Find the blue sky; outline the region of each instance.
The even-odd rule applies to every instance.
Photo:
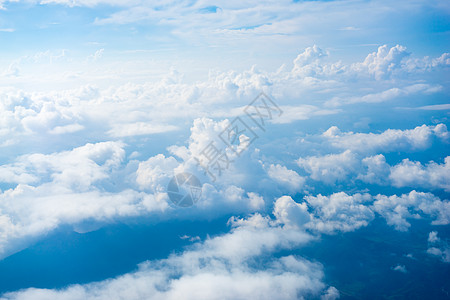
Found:
[[[450,263],[450,168],[449,135],[450,5],[445,1],[193,1],[89,0],[0,1],[0,299],[352,299],[393,297],[447,299],[449,290]],[[200,182],[201,196],[189,208],[174,205],[169,183],[176,174],[192,173]],[[214,165],[206,150],[217,154]]]

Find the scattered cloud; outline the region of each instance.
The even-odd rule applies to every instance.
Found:
[[[396,265],[396,266],[392,268],[392,270],[397,271],[402,273],[406,273],[408,272],[405,266],[403,265]]]
[[[407,231],[411,224],[406,220],[410,218],[420,219],[422,214],[430,217],[433,219],[432,224],[439,225],[446,225],[450,223],[450,202],[447,200],[442,200],[430,193],[412,191],[408,194],[404,194],[400,196],[395,195],[391,196],[379,195],[375,196],[375,200],[373,204],[374,211],[383,216],[389,225],[393,226],[400,231]]]
[[[231,219],[232,232],[196,243],[180,254],[173,254],[166,259],[141,263],[137,271],[123,275],[113,279],[82,285],[72,285],[61,290],[41,289],[32,288],[2,295],[2,299],[26,299],[47,298],[70,299],[77,298],[120,299],[178,299],[182,297],[186,299],[249,298],[266,299],[297,299],[301,297],[316,297],[322,294],[323,299],[335,299],[340,295],[335,287],[327,287],[323,282],[323,272],[320,264],[293,255],[269,258],[262,266],[251,265],[251,261],[278,250],[301,246],[311,240],[311,236],[303,232],[272,225],[268,219],[257,214],[245,219]]]

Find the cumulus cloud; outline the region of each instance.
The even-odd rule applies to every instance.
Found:
[[[410,58],[411,53],[407,51],[405,46],[399,45],[389,47],[386,45],[379,46],[376,52],[368,54],[363,62],[356,62],[349,64],[344,64],[340,61],[331,63],[326,61],[329,53],[315,45],[305,49],[293,62],[294,66],[291,72],[294,77],[303,77],[326,78],[331,77],[345,80],[358,78],[360,80],[368,77],[373,78],[379,81],[389,80],[393,77],[400,77],[406,74],[428,71],[442,67],[446,67],[450,65],[449,53],[444,53],[440,56],[435,58],[426,57],[420,58]],[[382,98],[392,98],[402,94],[407,94],[417,92],[434,92],[441,87],[437,86],[432,86],[425,84],[417,84],[398,88],[393,88],[377,95],[351,98],[350,100],[346,100],[336,101],[340,98],[336,98],[330,104],[362,102],[375,102],[386,101]]]
[[[406,47],[398,45],[389,49],[387,45],[384,45],[379,47],[377,52],[374,52],[368,55],[362,63],[356,64],[354,66],[355,69],[361,72],[367,70],[369,74],[371,74],[377,79],[381,79],[386,77],[393,73],[398,69],[402,69],[402,60],[411,54],[406,51]]]
[[[210,73],[208,79],[200,82],[185,82],[181,73],[172,70],[167,74],[160,74],[162,79],[142,84],[135,84],[119,82],[115,87],[101,88],[91,86],[89,82],[95,82],[96,72],[75,70],[64,73],[78,74],[82,77],[91,76],[80,82],[76,88],[70,90],[39,92],[27,92],[19,89],[5,88],[0,89],[0,94],[6,105],[0,103],[0,134],[9,144],[25,139],[31,135],[43,138],[49,134],[68,135],[86,131],[104,139],[124,138],[171,132],[180,129],[182,124],[204,117],[231,117],[243,115],[242,108],[262,91],[276,96],[278,104],[284,111],[283,117],[272,120],[276,125],[340,114],[341,110],[323,107],[323,103],[341,99],[347,101],[372,103],[415,93],[427,94],[439,91],[439,85],[422,82],[398,86],[392,83],[387,83],[388,88],[375,86],[372,93],[347,87],[348,77],[354,76],[351,65],[329,64],[323,61],[328,55],[317,46],[307,48],[295,59],[291,70],[282,68],[275,72],[261,71],[254,67],[240,72],[232,71]],[[19,69],[22,61],[26,65],[67,63],[68,54],[63,49],[60,53],[47,51],[26,56],[18,60],[16,65]],[[35,81],[56,82],[66,85],[67,74],[56,74],[54,78],[46,77],[40,73],[35,75]],[[99,80],[123,78],[123,74],[114,74],[115,70],[108,70],[106,74],[98,74]],[[440,134],[444,137],[446,130],[439,124],[434,135]],[[424,127],[421,133],[413,132],[418,138],[427,133]],[[349,133],[335,139],[350,140]],[[99,58],[102,52],[100,48],[94,56]],[[395,131],[384,134],[396,135]],[[27,74],[27,81],[32,74]]]
[[[450,246],[449,246],[447,241],[444,241],[439,238],[438,235],[437,231],[433,231],[429,233],[428,240],[428,244],[429,246],[427,250],[427,253],[434,256],[440,257],[440,259],[444,262],[449,263],[450,261]]]
[[[301,142],[310,142],[311,147],[315,147],[314,152],[330,152],[329,143],[332,148],[343,149],[344,152],[337,154],[330,154],[301,157],[295,162],[310,176],[305,178],[322,182],[328,185],[339,184],[349,185],[357,181],[372,184],[400,188],[404,187],[419,188],[427,190],[449,190],[449,157],[445,157],[442,163],[431,161],[424,163],[406,158],[396,164],[391,165],[387,163],[385,155],[379,154],[369,156],[365,155],[382,152],[388,155],[393,152],[403,152],[405,157],[409,151],[419,153],[438,145],[447,145],[449,135],[446,125],[441,123],[435,126],[422,125],[412,129],[399,130],[389,129],[381,133],[365,133],[341,132],[336,126],[332,126],[319,137],[313,136],[304,138]],[[316,143],[322,139],[326,140],[325,143]]]
[[[326,196],[319,195],[315,196],[306,196],[305,199],[310,207],[311,207],[314,218],[310,224],[307,224],[307,227],[315,231],[326,233],[332,233],[340,231],[345,232],[353,231],[361,227],[367,226],[374,218],[374,214],[372,211],[366,204],[372,200],[371,196],[367,194],[359,194],[349,195],[343,192],[341,192]]]
[[[345,149],[361,153],[371,153],[381,151],[385,153],[393,151],[425,150],[431,146],[433,137],[436,137],[444,141],[448,140],[449,134],[445,124],[439,124],[435,126],[430,126],[424,125],[409,129],[404,130],[390,129],[378,134],[372,133],[363,133],[341,132],[338,127],[334,126],[325,131],[322,136],[330,142],[333,147],[340,149]]]
[[[278,164],[277,165],[271,164],[268,169],[267,172],[270,178],[274,179],[278,183],[286,186],[291,189],[291,191],[295,192],[300,190],[306,180],[296,172]]]
[[[1,166],[2,173],[5,181],[13,183],[24,184],[35,182],[39,185],[48,182],[53,182],[60,187],[71,188],[78,191],[85,191],[94,183],[108,177],[112,171],[122,163],[125,153],[124,144],[117,142],[102,142],[104,143],[88,144],[76,148],[70,151],[66,151],[49,154],[29,154],[18,157],[15,163]],[[17,175],[9,178],[5,174],[15,174]]]
[[[365,171],[359,174],[357,178],[367,183],[384,185],[390,173],[390,166],[386,162],[385,157],[381,154],[378,155],[364,158],[361,162]]]
[[[392,166],[387,163],[384,155],[380,154],[363,158],[347,150],[340,154],[330,154],[322,156],[315,156],[297,159],[298,164],[306,171],[310,174],[311,179],[331,185],[337,183],[344,183],[348,184],[356,180],[366,183],[384,186],[420,188],[427,190],[442,190],[449,191],[449,165],[450,157],[445,157],[443,165],[432,161],[424,165],[420,162],[406,159],[397,164]]]
[[[402,273],[406,273],[408,272],[405,266],[403,265],[397,265],[394,267],[392,267],[392,270],[397,271]]]
[[[304,224],[309,222],[311,218],[310,214],[308,212],[308,208],[306,203],[298,203],[293,200],[290,196],[285,196],[278,198],[275,202],[273,212],[278,222],[280,222],[286,226],[291,227],[302,228]]]
[[[447,200],[442,200],[430,193],[412,191],[408,194],[404,194],[400,196],[395,195],[391,196],[379,195],[375,196],[375,200],[373,204],[373,209],[378,213],[384,217],[389,225],[394,226],[396,230],[403,231],[407,231],[411,224],[406,220],[411,218],[418,219],[425,215],[433,219],[432,224],[437,225],[446,225],[450,223],[450,202]]]
[[[299,54],[293,62],[294,66],[292,70],[292,74],[303,76],[301,77],[310,76],[314,77],[318,73],[322,73],[323,71],[321,68],[320,60],[328,55],[320,48],[316,45],[313,46],[306,48],[303,52]]]
[[[158,154],[158,155],[150,158],[146,161],[140,162],[138,168],[136,172],[136,181],[140,188],[144,189],[148,189],[152,191],[163,191],[168,182],[169,179],[173,177],[175,173],[175,169],[180,165],[178,161],[173,157],[166,157],[162,154]]]
[[[167,196],[163,194],[148,194],[123,187],[119,192],[108,187],[104,180],[113,181],[116,173],[123,159],[125,152],[121,143],[109,142],[90,144],[67,151],[45,155],[41,154],[24,155],[18,159],[16,163],[2,166],[1,172],[5,177],[14,174],[9,180],[17,186],[0,193],[0,215],[3,224],[0,228],[0,257],[4,256],[26,244],[25,241],[34,239],[54,229],[63,224],[75,224],[87,219],[93,219],[103,223],[119,218],[134,216],[157,211],[162,212],[168,208]]]
[[[334,287],[329,287],[327,290],[321,297],[322,300],[333,300],[338,299],[340,298],[340,294],[338,290]]]
[[[421,103],[408,102],[405,106],[431,104],[419,108],[422,114],[433,111],[433,120],[446,121],[443,110],[448,107],[429,96],[444,92],[446,81],[433,72],[446,71],[450,64],[450,53],[439,53],[437,57],[414,57],[403,45],[373,47],[369,54],[354,50],[321,49],[317,44],[291,54],[284,46],[294,40],[297,46],[310,40],[303,32],[317,36],[316,27],[344,28],[347,32],[333,31],[338,38],[365,27],[387,11],[415,12],[413,7],[429,6],[395,3],[395,10],[378,1],[379,10],[363,1],[296,1],[251,3],[223,1],[210,6],[201,1],[191,3],[172,1],[46,0],[38,3],[89,7],[90,16],[96,15],[95,6],[115,6],[110,13],[102,12],[90,26],[103,26],[100,31],[109,31],[107,24],[133,24],[136,36],[151,23],[157,44],[160,32],[169,46],[177,36],[192,45],[218,49],[226,42],[239,56],[245,54],[232,47],[252,44],[245,52],[268,51],[275,45],[292,56],[287,64],[272,72],[239,65],[238,70],[211,71],[207,79],[196,81],[173,69],[167,74],[161,75],[168,67],[132,54],[147,50],[109,51],[108,58],[121,57],[111,65],[102,58],[105,50],[98,47],[80,60],[68,51],[50,50],[5,62],[0,75],[5,84],[24,88],[0,88],[0,185],[4,191],[0,191],[0,259],[64,224],[77,225],[87,219],[102,223],[153,214],[167,218],[199,217],[210,218],[225,214],[247,214],[273,207],[274,219],[258,214],[248,218],[230,220],[231,232],[196,244],[184,252],[165,259],[142,264],[138,271],[105,281],[53,290],[30,289],[4,295],[5,299],[52,298],[121,298],[210,299],[215,297],[285,299],[311,298],[339,299],[339,290],[324,284],[321,266],[296,256],[267,256],[277,251],[297,247],[313,238],[308,232],[316,234],[354,231],[369,224],[379,214],[398,230],[408,231],[410,218],[430,218],[435,225],[450,223],[449,202],[428,193],[413,192],[397,196],[361,194],[367,190],[363,183],[383,185],[383,190],[408,187],[449,191],[449,156],[443,162],[415,162],[412,157],[390,166],[383,154],[394,152],[404,158],[407,153],[428,150],[436,140],[449,141],[449,134],[445,124],[367,133],[342,132],[338,127],[361,107],[391,109],[396,100],[420,95]],[[275,96],[285,114],[271,123],[278,131],[271,135],[263,153],[251,143],[248,133],[238,136],[236,145],[220,150],[230,158],[230,165],[220,173],[214,184],[198,163],[210,143],[223,146],[220,134],[233,122],[228,119],[217,121],[212,118],[244,117],[243,107],[262,91]],[[193,172],[202,179],[202,199],[191,209],[177,210],[171,206],[164,188],[175,172]],[[188,139],[187,145],[179,141],[165,152],[146,149],[155,139],[148,136],[162,133]],[[448,248],[435,232],[430,232],[428,253],[448,262]],[[100,83],[107,88],[88,85],[70,90],[29,92],[44,84],[58,87]],[[321,135],[297,139],[299,133],[309,135],[317,120],[321,131],[335,124]],[[220,59],[216,65],[228,67],[242,63],[242,59],[231,63],[231,59]],[[359,17],[346,24],[351,11],[360,11]],[[193,51],[208,66],[207,55],[200,51]],[[316,187],[321,185],[308,179],[325,183],[328,196]],[[347,61],[331,61],[342,50]],[[326,20],[322,26],[312,26],[311,19]],[[286,138],[271,140],[283,128]],[[0,8],[18,1],[0,0]],[[181,132],[193,123],[189,137]],[[405,266],[397,265],[392,270],[406,272]],[[302,192],[308,195],[298,202],[294,200]],[[304,151],[310,141],[318,147]],[[179,65],[180,61],[168,60],[167,65]],[[398,121],[388,120],[385,129]],[[363,59],[352,60],[355,53]],[[143,83],[156,76],[161,79]],[[295,157],[298,168],[291,167]],[[336,107],[346,104],[345,110]]]
[[[79,298],[90,299],[162,299],[227,299],[246,298],[269,299],[296,299],[306,297],[318,297],[321,293],[325,299],[336,299],[340,293],[333,287],[326,287],[323,281],[323,273],[321,265],[306,260],[300,257],[292,256],[273,257],[256,265],[251,263],[260,257],[278,250],[301,246],[311,240],[311,236],[303,232],[272,225],[269,219],[257,214],[246,219],[231,219],[230,223],[233,227],[230,233],[215,237],[195,244],[181,254],[174,254],[166,259],[141,263],[137,271],[104,281],[82,285],[73,285],[60,290],[40,289],[33,288],[11,293],[4,294],[1,299],[44,299],[48,298],[69,299]]]
[[[439,241],[440,240],[438,236],[436,235],[438,235],[437,231],[433,231],[429,233],[428,240],[429,243],[435,243]]]
[[[114,193],[107,193],[93,190],[85,192],[74,193],[69,190],[50,185],[46,185],[36,188],[29,186],[19,185],[13,190],[9,190],[0,194],[1,203],[0,210],[3,225],[0,229],[0,257],[4,257],[25,246],[30,242],[55,229],[62,224],[76,224],[87,219],[92,219],[102,223],[112,221],[116,219],[142,215],[146,213],[167,210],[167,198],[163,195],[151,195],[130,190]]]
[[[431,218],[433,225],[446,225],[450,223],[450,205],[448,200],[442,200],[430,193],[420,193],[412,190],[409,194],[387,196],[379,194],[373,197],[369,194],[363,194],[357,193],[352,195],[342,192],[332,194],[328,196],[319,195],[315,196],[308,195],[304,197],[304,201],[298,203],[289,196],[280,197],[275,201],[273,212],[278,222],[289,228],[307,229],[317,233],[334,234],[338,232],[350,232],[366,226],[375,218],[375,213],[384,217],[389,225],[394,226],[396,230],[407,231],[411,225],[407,219]],[[430,232],[429,241],[439,241],[436,232]]]
[[[427,253],[434,256],[440,257],[440,259],[444,262],[449,263],[450,261],[450,248],[448,245],[447,247],[440,249],[442,248],[431,247],[427,249]]]
[[[310,174],[310,177],[315,180],[322,181],[328,184],[332,184],[336,182],[343,182],[347,180],[349,175],[355,171],[355,169],[358,165],[358,160],[355,154],[348,150],[347,150],[340,154],[331,154],[323,156],[312,156],[304,158],[300,158],[297,160],[297,164]]]
[[[238,168],[229,170],[219,185],[208,184],[208,177],[203,176],[202,197],[192,210],[178,211],[170,206],[166,188],[169,181],[176,173],[186,171],[199,174],[200,167],[190,155],[201,151],[199,147],[207,144],[209,138],[217,138],[217,131],[221,131],[228,121],[215,123],[211,120],[200,120],[194,124],[189,146],[183,149],[190,152],[185,161],[179,162],[175,157],[159,154],[140,162],[135,160],[125,163],[126,145],[121,142],[105,142],[89,144],[66,151],[49,154],[36,153],[19,156],[13,163],[0,166],[0,180],[16,185],[0,193],[0,214],[2,226],[0,228],[0,257],[8,255],[24,246],[29,242],[65,224],[76,225],[89,218],[102,224],[113,221],[138,216],[155,214],[160,215],[165,214],[165,218],[181,218],[196,215],[210,218],[219,215],[234,213],[246,213],[264,210],[265,204],[264,198],[255,191],[247,190],[239,186],[240,179],[235,180],[235,173],[244,178],[251,169],[246,165],[241,164]],[[288,184],[295,187],[302,183],[300,175],[295,178],[294,174]],[[249,165],[263,170],[261,163],[257,160],[249,160]],[[290,170],[280,168],[282,173]]]
[[[432,161],[425,165],[423,165],[419,162],[415,162],[405,159],[399,164],[392,167],[389,177],[392,181],[393,185],[399,187],[420,187],[436,189],[443,189],[446,191],[450,191],[450,156],[445,157],[444,164],[438,164]]]
[[[284,196],[277,199],[274,204],[273,214],[276,218],[277,223],[281,223],[287,228],[308,229],[317,232],[329,234],[333,234],[337,232],[346,232],[353,231],[363,226],[367,226],[374,217],[374,213],[366,204],[371,201],[372,197],[367,194],[358,194],[350,195],[342,192],[326,196],[319,195],[315,196],[305,196],[303,203],[297,203],[289,196]]]

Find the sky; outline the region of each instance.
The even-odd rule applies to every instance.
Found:
[[[450,174],[450,121],[450,5],[449,1],[401,0],[284,1],[70,0],[0,0],[0,299],[380,299],[389,298],[450,299]]]

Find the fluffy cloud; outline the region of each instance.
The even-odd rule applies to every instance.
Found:
[[[379,184],[381,185],[386,184],[386,180],[390,173],[390,166],[386,162],[385,157],[381,154],[378,155],[364,158],[361,162],[365,171],[364,173],[360,173],[356,178],[371,184]]]
[[[294,192],[299,190],[303,185],[306,180],[296,172],[278,164],[276,165],[271,164],[268,169],[267,172],[270,178],[274,179],[278,183],[286,186]]]
[[[340,298],[340,294],[338,290],[334,287],[329,287],[327,290],[321,297],[322,300],[333,300],[338,299]]]
[[[434,256],[440,257],[443,262],[450,263],[450,247],[447,242],[448,241],[443,241],[438,237],[438,233],[435,231],[433,231],[429,233],[428,240],[429,248],[427,249],[427,253]]]
[[[316,45],[305,49],[293,62],[294,66],[291,72],[294,77],[303,77],[326,78],[330,77],[337,78],[344,80],[359,78],[360,79],[367,77],[373,78],[379,81],[389,80],[393,77],[400,77],[406,74],[411,73],[423,72],[442,67],[448,67],[450,64],[450,53],[443,53],[440,57],[432,58],[427,57],[419,58],[409,58],[411,53],[407,52],[406,47],[399,45],[390,48],[386,45],[379,46],[376,52],[368,54],[363,62],[357,62],[345,65],[341,62],[328,63],[324,60],[330,55]],[[425,84],[416,84],[400,89],[397,88],[389,90],[387,93],[407,94],[435,88]],[[351,103],[358,102],[378,102],[380,100],[372,101],[363,98],[359,101],[354,98],[352,100],[343,102]],[[337,100],[329,103],[338,104]],[[392,97],[385,94],[385,97]]]
[[[0,227],[0,257],[10,254],[34,240],[64,224],[76,224],[84,220],[92,219],[102,223],[109,222],[119,218],[133,217],[152,212],[165,211],[168,207],[166,196],[162,195],[151,195],[130,190],[114,193],[107,193],[93,190],[91,191],[75,193],[62,187],[47,184],[36,188],[29,186],[19,185],[13,190],[9,190],[0,194],[1,205],[0,214],[3,226]]]
[[[17,183],[16,187],[0,193],[0,215],[3,224],[0,228],[0,257],[22,246],[24,241],[34,239],[54,229],[63,224],[75,224],[87,219],[93,219],[99,222],[106,222],[119,218],[130,217],[152,212],[162,212],[168,208],[167,196],[163,194],[148,194],[136,191],[125,186],[120,187],[119,180],[117,183],[120,191],[114,190],[112,183],[117,179],[117,173],[124,157],[125,152],[121,143],[109,142],[90,144],[67,151],[45,155],[41,154],[26,155],[19,157],[16,163],[2,166],[1,172],[5,177],[11,174],[16,175],[9,178],[10,182]]]
[[[398,69],[402,69],[402,60],[409,55],[405,47],[398,45],[389,49],[388,49],[387,45],[382,45],[384,46],[379,47],[377,52],[372,53],[367,56],[363,63],[357,64],[353,67],[359,71],[363,71],[367,70],[369,74],[374,75],[376,79],[381,79],[386,77],[393,73]]]
[[[174,254],[166,259],[142,263],[137,271],[104,281],[82,285],[73,285],[61,290],[29,289],[17,292],[4,294],[1,299],[45,299],[49,298],[68,299],[80,298],[91,299],[162,299],[228,299],[246,298],[268,299],[297,299],[305,297],[318,297],[321,293],[325,299],[336,299],[339,293],[334,287],[327,288],[323,281],[323,271],[320,265],[295,256],[285,256],[267,259],[257,264],[251,263],[261,257],[278,250],[301,246],[311,240],[311,236],[301,231],[284,228],[271,224],[270,220],[257,214],[247,219],[231,219],[232,232],[195,244],[181,254]]]
[[[362,194],[349,195],[342,192],[333,194],[329,196],[305,196],[305,201],[301,203],[297,203],[290,196],[284,196],[277,199],[274,205],[273,213],[276,218],[277,222],[282,224],[287,228],[308,229],[317,232],[331,234],[338,232],[344,232],[353,231],[368,224],[374,217],[372,210],[364,204],[371,201],[372,197],[368,194],[360,195]]]
[[[387,196],[383,195],[372,196],[368,194],[361,194],[357,193],[352,195],[342,192],[332,194],[328,196],[319,195],[315,196],[305,196],[303,202],[298,203],[288,196],[284,196],[277,199],[274,204],[273,214],[275,215],[277,222],[283,224],[288,228],[308,229],[314,232],[330,234],[353,231],[366,226],[375,218],[375,212],[384,217],[389,225],[394,226],[396,230],[407,231],[411,225],[408,221],[409,217],[417,219],[424,217],[432,218],[432,225],[446,225],[450,223],[450,204],[448,200],[442,200],[430,193],[421,193],[413,191],[408,194]],[[436,232],[431,232],[429,241],[438,241]]]
[[[437,237],[438,233],[435,231],[433,231],[429,233],[428,242],[430,243],[434,243],[439,241],[440,240],[438,236]]]
[[[374,218],[374,214],[370,208],[365,204],[373,199],[369,194],[359,194],[349,195],[343,192],[339,192],[328,196],[317,195],[319,196],[306,196],[305,199],[310,207],[311,207],[314,218],[310,224],[307,224],[307,227],[315,231],[327,233],[333,233],[339,231],[345,232],[352,231],[364,226],[367,226],[370,221]]]
[[[145,215],[158,214],[165,214],[165,218],[183,218],[195,215],[209,218],[224,214],[260,211],[265,208],[265,201],[258,193],[245,190],[237,185],[242,180],[233,175],[242,172],[241,178],[250,170],[243,163],[240,168],[228,170],[220,184],[215,186],[209,183],[208,177],[203,176],[202,197],[195,207],[190,210],[178,211],[170,206],[166,188],[169,181],[176,173],[186,171],[199,174],[201,169],[189,154],[198,152],[201,146],[207,144],[209,138],[217,138],[217,131],[221,131],[228,121],[217,123],[210,120],[200,120],[194,123],[189,148],[174,148],[176,153],[181,149],[190,152],[185,161],[179,162],[173,157],[159,154],[141,162],[133,160],[125,164],[126,151],[124,142],[105,142],[85,145],[71,150],[47,154],[29,154],[18,157],[14,163],[0,166],[0,179],[16,186],[0,193],[0,218],[2,226],[0,228],[0,257],[8,255],[24,246],[29,242],[65,224],[76,226],[85,220],[90,219],[102,224],[116,220]],[[256,160],[250,160],[250,164],[262,170],[262,165]],[[299,177],[292,177],[293,183],[299,184]]]
[[[382,151],[385,153],[393,151],[399,151],[420,150],[427,149],[431,145],[433,137],[437,137],[445,141],[450,137],[445,124],[439,124],[435,126],[422,125],[412,129],[403,130],[389,129],[379,134],[369,133],[364,133],[342,132],[335,126],[331,127],[323,133],[323,137],[329,141],[333,147],[340,149],[345,149],[361,153],[370,153]]]
[[[346,181],[349,175],[354,172],[358,165],[358,161],[356,155],[348,150],[340,154],[331,154],[323,156],[312,156],[304,158],[299,158],[297,161],[298,165],[307,171],[312,179],[324,182],[328,184],[332,184],[336,182],[342,182]]]
[[[159,155],[150,158],[146,161],[140,162],[138,168],[136,172],[136,181],[140,188],[149,190],[154,191],[163,191],[167,185],[169,180],[175,175],[176,168],[180,165],[174,157],[170,157],[166,158],[163,154],[157,154]]]
[[[432,161],[425,165],[423,165],[419,162],[413,162],[408,159],[404,159],[401,163],[392,167],[389,177],[392,181],[393,185],[399,187],[420,187],[436,189],[443,189],[448,192],[450,189],[450,156],[447,156],[443,164],[438,164]]]
[[[402,273],[406,273],[408,272],[405,266],[403,265],[396,265],[396,266],[392,268],[392,270],[397,271]]]
[[[442,249],[434,247],[431,247],[427,249],[427,253],[434,256],[440,257],[443,262],[449,263],[450,261],[450,248],[448,245],[447,247]]]
[[[291,227],[301,228],[304,224],[309,222],[311,218],[310,214],[308,212],[308,208],[306,203],[296,203],[291,197],[287,196],[283,196],[276,200],[274,206],[273,212],[278,222],[280,222],[286,226]]]
[[[179,130],[187,122],[192,122],[195,118],[214,117],[231,117],[243,115],[242,108],[262,91],[275,96],[278,103],[285,113],[282,118],[273,119],[273,123],[282,124],[340,114],[342,110],[325,108],[323,104],[345,99],[351,102],[361,102],[372,103],[417,93],[427,94],[439,92],[439,84],[419,83],[412,83],[400,86],[396,83],[389,82],[380,89],[378,85],[371,88],[372,93],[347,86],[349,77],[355,76],[353,64],[340,66],[340,63],[328,64],[324,61],[326,51],[315,46],[306,48],[294,61],[292,70],[286,67],[274,72],[261,71],[254,67],[240,72],[211,72],[207,80],[199,82],[185,82],[182,74],[172,70],[167,74],[161,74],[161,80],[140,84],[134,84],[119,82],[114,87],[98,88],[87,84],[96,80],[89,77],[71,90],[43,92],[29,92],[12,88],[0,88],[0,98],[5,99],[0,106],[0,135],[3,139],[0,146],[23,142],[31,136],[38,140],[48,138],[49,135],[94,135],[100,140],[145,136]],[[25,65],[40,62],[44,56],[53,64],[58,62],[58,57],[68,56],[64,51],[59,55],[49,51],[21,58]],[[339,136],[326,135],[338,145],[340,140],[351,142],[351,133],[340,133],[333,129]],[[35,78],[49,82],[59,82],[68,76],[57,75],[53,78],[48,78],[39,73]],[[118,80],[123,77],[122,73],[114,75],[115,70],[108,70],[107,74],[98,74],[102,81],[106,77]],[[427,128],[441,137],[449,136],[442,124],[435,128]],[[430,136],[425,127],[421,132],[410,132],[418,138]],[[385,135],[403,135],[395,130],[386,132],[379,139],[388,139]],[[361,138],[363,142],[375,137],[367,137],[356,133],[353,139]],[[408,137],[399,138],[391,143],[408,141]],[[364,87],[366,79],[358,77]],[[85,71],[86,74],[97,74],[91,71]],[[441,62],[448,61],[442,57]],[[80,88],[83,83],[87,85]]]
[[[446,122],[444,98],[447,84],[445,75],[450,64],[450,54],[440,52],[439,46],[428,45],[436,57],[416,57],[401,45],[359,46],[361,36],[383,42],[376,32],[357,31],[383,23],[387,20],[402,21],[397,12],[419,19],[443,15],[439,11],[447,11],[448,4],[404,1],[393,3],[358,1],[242,1],[219,1],[213,6],[200,1],[45,0],[38,4],[89,7],[76,12],[89,14],[89,24],[77,27],[104,33],[125,34],[131,27],[136,40],[145,40],[143,33],[153,32],[153,47],[140,51],[142,43],[127,43],[126,49],[113,49],[114,43],[92,49],[51,50],[18,58],[9,53],[0,63],[1,83],[22,88],[0,88],[0,187],[5,190],[0,192],[0,259],[64,224],[77,225],[87,219],[102,223],[144,215],[164,218],[210,218],[232,213],[243,215],[273,207],[274,219],[257,214],[249,218],[231,218],[231,232],[196,244],[184,252],[165,259],[142,264],[138,271],[105,281],[53,290],[30,289],[5,295],[6,299],[41,298],[124,298],[250,298],[285,299],[311,298],[336,299],[340,291],[324,284],[321,266],[296,256],[268,256],[278,251],[298,247],[313,238],[306,230],[315,234],[353,231],[367,225],[378,213],[398,230],[408,230],[410,218],[431,218],[433,224],[449,224],[449,202],[428,193],[413,192],[397,196],[359,194],[354,191],[367,191],[366,183],[383,185],[383,190],[408,187],[449,191],[449,157],[432,158],[437,162],[417,162],[410,158],[389,165],[384,154],[395,152],[387,159],[429,149],[436,143],[449,140],[446,124],[403,130],[392,129],[369,133],[340,132],[339,128],[350,128],[352,119],[363,110],[367,123],[376,114],[378,128],[393,128],[408,124],[395,118],[386,120],[368,107],[390,111],[394,106],[408,106],[402,112],[420,113],[420,120]],[[211,142],[221,144],[220,134],[232,123],[229,119],[218,121],[210,118],[246,117],[242,108],[262,91],[274,96],[284,112],[283,117],[269,122],[277,129],[267,136],[260,150],[249,144],[249,134],[240,135],[235,146],[223,150],[231,162],[213,183],[196,160]],[[192,172],[201,179],[203,197],[195,207],[183,210],[172,207],[164,188],[175,172]],[[448,261],[448,246],[433,231],[429,236],[429,253]],[[268,58],[263,66],[275,71],[265,71],[249,64],[263,62],[255,57]],[[186,81],[174,68],[165,73],[173,65],[188,70]],[[353,47],[336,49],[333,39],[344,41]],[[322,41],[326,48],[315,45],[299,51],[291,49]],[[172,59],[172,47],[178,51],[183,47],[182,58]],[[8,4],[21,1],[0,0],[0,7],[8,9]],[[27,0],[27,11],[33,12],[34,0]],[[332,36],[319,34],[325,28],[333,29]],[[220,70],[207,73],[212,61]],[[277,69],[287,54],[291,61]],[[313,128],[328,129],[319,137]],[[293,201],[300,193],[308,195],[299,202]],[[103,36],[92,34],[88,39],[103,40]],[[76,87],[70,90],[47,91],[55,88]],[[405,271],[404,266],[398,265],[392,270]],[[5,24],[16,24],[5,15]],[[30,28],[38,28],[30,17]],[[81,40],[67,46],[84,45]],[[297,157],[298,170],[291,165]],[[320,182],[326,183],[325,197]],[[114,5],[108,12],[100,8]],[[193,122],[190,137],[186,131]],[[337,54],[345,61],[333,60]]]
[[[389,154],[396,151],[405,152],[418,152],[431,149],[435,144],[447,145],[449,137],[449,133],[445,124],[439,124],[435,126],[422,125],[412,129],[401,130],[389,129],[379,134],[371,133],[364,133],[342,132],[335,126],[331,127],[320,136],[307,137],[301,141],[312,142],[311,147],[316,147],[315,151],[325,152],[329,150],[328,143],[334,148],[346,150],[339,154],[330,154],[302,157],[297,160],[297,164],[308,173],[310,179],[330,185],[338,183],[348,185],[357,181],[384,186],[421,188],[427,190],[441,189],[448,191],[450,157],[445,157],[442,164],[432,161],[424,164],[419,161],[412,161],[407,158],[396,164],[391,165],[386,162],[386,157],[382,154],[370,156],[364,155],[380,152]],[[317,144],[321,139],[325,139],[325,143]]]
[[[404,194],[400,196],[392,195],[394,196],[377,195],[373,204],[373,209],[385,218],[386,218],[388,224],[395,227],[398,231],[407,231],[411,224],[406,220],[410,218],[421,218],[421,215],[427,215],[433,219],[432,224],[439,225],[445,225],[450,223],[450,202],[447,200],[442,200],[430,193],[425,193],[412,191],[408,194]]]
[[[303,53],[299,54],[293,62],[294,66],[292,70],[293,75],[305,77],[308,76],[314,77],[323,72],[320,61],[320,60],[328,55],[321,49],[316,45],[306,48]]]
[[[52,181],[60,187],[71,188],[78,191],[85,191],[96,182],[106,178],[122,163],[125,153],[124,144],[117,142],[104,142],[95,144],[87,144],[69,151],[65,151],[46,155],[44,154],[29,154],[18,157],[15,163],[1,166],[0,173],[4,181],[14,183],[22,184],[32,183],[41,184]],[[8,178],[8,174],[13,174],[14,176]]]

